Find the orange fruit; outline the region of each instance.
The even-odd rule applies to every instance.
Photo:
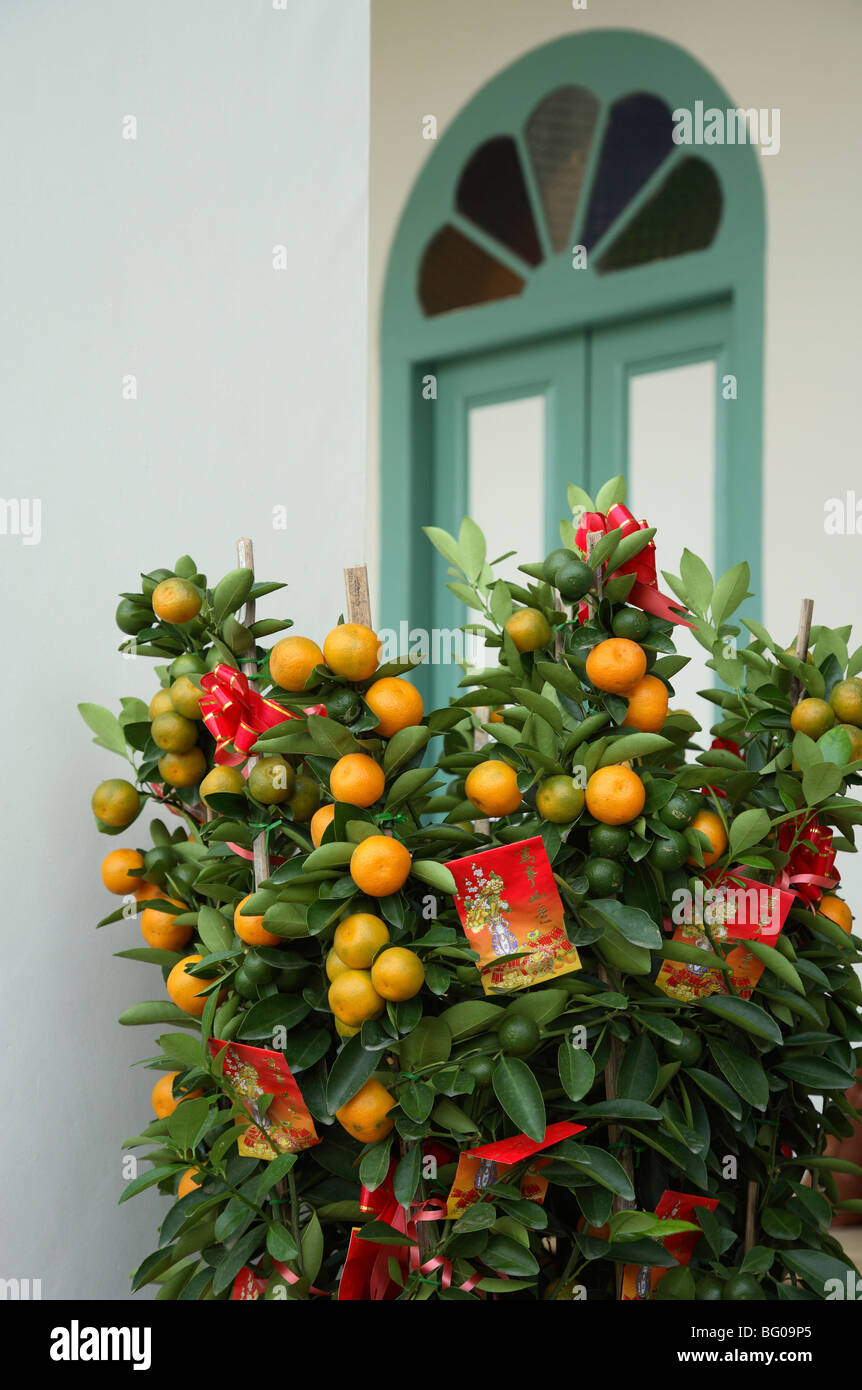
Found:
[[[415,996],[421,989],[424,983],[425,975],[423,963],[416,953],[406,948],[395,946],[384,950],[378,955],[371,968],[371,980],[376,991],[384,999],[398,1002],[407,1000]]]
[[[148,713],[151,720],[153,720],[159,715],[166,712],[170,712],[174,707],[171,697],[170,691],[166,689],[159,689],[151,700],[148,709]]]
[[[372,914],[359,912],[349,915],[337,925],[333,940],[333,950],[339,959],[350,969],[363,970],[370,968],[375,953],[388,943],[390,938],[389,928],[381,918]]]
[[[394,1126],[394,1120],[387,1114],[398,1102],[376,1079],[370,1078],[359,1091],[336,1112],[336,1117],[344,1129],[363,1144],[375,1143],[390,1133]]]
[[[181,674],[174,681],[170,689],[170,697],[173,707],[183,716],[191,720],[197,720],[201,717],[200,706],[201,700],[204,696],[204,692],[191,676],[187,674]]]
[[[252,946],[280,945],[281,938],[265,929],[263,925],[263,915],[242,915],[242,909],[252,895],[248,894],[238,902],[234,911],[234,928],[240,939]]]
[[[853,916],[848,904],[833,894],[825,894],[817,906],[817,912],[837,924],[848,934],[852,933]]]
[[[139,889],[134,890],[134,896],[137,902],[162,897],[162,891],[159,886],[154,883],[144,881]]]
[[[373,835],[362,840],[353,851],[348,870],[361,891],[372,897],[385,897],[399,890],[409,875],[412,861],[410,853],[402,843],[392,837],[381,835]]]
[[[791,728],[796,732],[802,732],[814,739],[818,738],[836,723],[836,717],[833,708],[824,700],[813,697],[801,699],[792,709],[790,718]]]
[[[604,824],[615,825],[627,824],[641,814],[645,800],[645,789],[641,780],[633,770],[621,763],[597,769],[588,780],[585,796],[587,809],[594,818]]]
[[[199,614],[202,604],[202,597],[196,588],[188,581],[181,578],[174,577],[164,580],[158,584],[152,594],[152,606],[156,617],[163,621],[174,624],[182,624],[190,621]]]
[[[109,892],[120,895],[132,894],[144,887],[144,879],[132,876],[135,871],[144,867],[144,860],[138,850],[119,848],[106,855],[101,864],[101,875],[104,886]]]
[[[276,805],[288,800],[293,793],[295,785],[295,773],[293,767],[279,755],[271,755],[259,758],[249,772],[247,783],[249,793],[257,800],[265,805]]]
[[[522,794],[518,787],[516,771],[509,765],[498,759],[489,759],[480,763],[470,771],[465,782],[465,796],[487,817],[496,817],[511,814],[521,808]]]
[[[851,749],[850,760],[853,761],[862,758],[862,729],[851,724],[841,724],[837,726],[847,733],[851,741]]]
[[[587,676],[596,688],[609,693],[625,694],[646,674],[646,654],[638,644],[626,638],[610,638],[598,643],[589,653],[586,663]]]
[[[315,667],[324,665],[324,655],[319,646],[309,638],[298,636],[289,636],[282,639],[271,649],[269,659],[270,671],[273,681],[284,690],[295,692],[304,691]]]
[[[657,677],[647,674],[638,680],[626,693],[628,707],[623,726],[634,728],[643,732],[660,732],[667,716],[668,698],[667,686]]]
[[[324,833],[334,818],[335,808],[333,804],[328,804],[319,808],[311,818],[310,827],[312,842],[315,848],[319,847],[322,841]]]
[[[377,635],[367,626],[355,623],[345,623],[334,628],[324,640],[323,652],[326,664],[332,673],[350,681],[357,682],[369,679],[379,666],[379,641]]]
[[[217,765],[208,772],[201,782],[199,788],[201,800],[208,805],[207,797],[212,794],[243,794],[245,790],[245,779],[238,767]]]
[[[523,608],[514,613],[505,624],[505,629],[519,652],[532,652],[546,648],[551,640],[551,628],[545,616],[540,610],[533,608]]]
[[[325,960],[325,972],[330,983],[334,982],[336,978],[350,968],[337,954],[334,949],[330,949]]]
[[[727,847],[727,835],[722,820],[715,812],[707,810],[700,810],[691,822],[690,828],[706,835],[713,847],[709,850],[703,850],[703,857],[704,865],[708,867],[714,864]],[[686,862],[690,864],[695,864],[694,858],[689,857]]]
[[[164,900],[173,903],[178,909],[178,913],[172,914],[160,909],[145,908],[140,917],[140,926],[142,935],[147,944],[154,948],[175,951],[186,945],[193,933],[193,925],[176,924],[176,916],[188,910],[186,905],[166,896]]]
[[[583,809],[585,797],[584,790],[576,785],[573,777],[560,774],[543,779],[537,790],[536,797],[537,809],[542,818],[554,824],[567,824],[576,819]]]
[[[342,1022],[352,1026],[359,1026],[365,1020],[378,1017],[383,1011],[385,1006],[384,1001],[374,988],[369,970],[349,969],[339,974],[331,983],[328,993],[329,1008]]]
[[[207,999],[200,991],[214,983],[213,978],[195,977],[187,974],[187,968],[197,963],[203,958],[201,954],[190,954],[175,965],[170,972],[166,984],[167,992],[174,1003],[184,1012],[197,1018],[203,1014]]]
[[[829,704],[839,722],[862,727],[862,680],[856,677],[852,677],[836,683],[831,692],[829,698]]]
[[[361,1026],[352,1026],[344,1023],[336,1017],[334,1026],[337,1034],[341,1037],[347,1038],[355,1036],[361,1032]]]
[[[180,1199],[184,1197],[201,1186],[202,1177],[198,1168],[193,1166],[188,1168],[183,1174],[178,1185],[177,1198]]]
[[[156,1081],[151,1094],[151,1102],[156,1118],[167,1118],[177,1107],[183,1099],[188,1099],[199,1097],[202,1093],[199,1089],[182,1095],[178,1098],[173,1095],[173,1084],[176,1077],[181,1074],[177,1071],[165,1073]]]
[[[504,723],[505,721],[502,707],[491,708],[489,715],[489,723]]]
[[[184,752],[166,752],[158,761],[159,772],[163,781],[173,786],[184,788],[195,786],[202,778],[206,771],[206,758],[200,747],[194,747]]]
[[[421,695],[409,681],[399,677],[385,677],[373,683],[363,697],[380,721],[373,732],[385,738],[390,738],[402,729],[420,724],[424,713],[424,703]]]
[[[94,791],[91,801],[91,805],[94,815],[103,823],[113,828],[122,828],[130,824],[139,814],[141,803],[139,794],[136,788],[125,779],[113,778],[101,782]]]
[[[385,785],[385,775],[382,768],[369,755],[362,753],[352,753],[340,757],[330,772],[330,789],[335,800],[365,808],[370,806],[380,799]]]
[[[197,729],[195,723],[173,709],[157,715],[152,723],[151,732],[154,741],[158,747],[164,751],[181,753],[186,752],[194,746],[197,740]]]

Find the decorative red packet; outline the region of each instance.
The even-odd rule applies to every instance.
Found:
[[[726,927],[725,935],[729,939],[755,939],[772,946],[780,933],[795,899],[794,893],[776,885],[764,884],[743,876],[737,868],[721,875],[714,870],[705,875],[712,886],[707,890],[703,919],[712,927]]]
[[[258,1274],[249,1266],[244,1266],[237,1275],[232,1288],[231,1301],[254,1301],[260,1298],[266,1287],[266,1280]]]
[[[577,951],[567,937],[563,922],[563,908],[543,841],[538,836],[510,845],[488,850],[447,863],[456,881],[455,904],[467,939],[480,956],[478,967],[486,995],[525,988],[582,967]]]
[[[656,986],[670,997],[684,1003],[693,1003],[712,994],[729,992],[723,972],[705,965],[694,965],[683,962],[667,960],[662,963],[655,981]],[[749,999],[765,967],[743,944],[731,950],[725,959],[731,970],[731,977],[737,994],[744,999]],[[673,934],[674,941],[705,950],[712,950],[709,939],[698,926],[689,927],[681,926]],[[719,937],[718,929],[713,929],[714,936]]]
[[[662,1195],[655,1209],[655,1215],[661,1219],[694,1222],[694,1212],[699,1206],[714,1211],[718,1204],[718,1199],[697,1196],[668,1189]],[[621,1301],[640,1301],[649,1299],[657,1286],[668,1271],[667,1267],[655,1267],[627,1264],[624,1268]],[[662,1243],[681,1267],[688,1265],[701,1234],[700,1230],[679,1232],[668,1235]]]
[[[242,1101],[252,1122],[238,1141],[238,1151],[241,1155],[270,1160],[279,1152],[297,1152],[315,1145],[320,1141],[298,1085],[281,1053],[236,1043],[211,1039],[208,1045],[210,1053],[216,1058],[226,1048],[223,1074]],[[274,1097],[265,1113],[260,1110],[257,1101],[265,1093]]]
[[[561,1122],[547,1127],[543,1141],[537,1143],[524,1134],[468,1150],[461,1153],[452,1187],[447,1199],[447,1218],[456,1220],[471,1206],[484,1199],[488,1188],[504,1178],[516,1164],[541,1152],[541,1150],[583,1131],[585,1126],[567,1122]],[[538,1158],[521,1176],[520,1195],[526,1199],[543,1203],[548,1184],[538,1171],[550,1160]]]

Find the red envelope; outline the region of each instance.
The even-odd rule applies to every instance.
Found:
[[[471,1156],[488,1159],[508,1164],[514,1164],[562,1140],[583,1131],[586,1126],[568,1122],[558,1122],[546,1128],[544,1139],[538,1142],[523,1134],[464,1151]]]
[[[251,1122],[237,1144],[239,1154],[271,1160],[280,1152],[297,1152],[321,1142],[298,1085],[281,1053],[242,1044],[211,1039],[207,1047],[214,1058],[227,1048],[223,1071],[224,1076],[241,1098]],[[264,1093],[274,1096],[265,1113],[260,1110],[257,1101]]]

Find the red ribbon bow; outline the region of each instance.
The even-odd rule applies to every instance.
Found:
[[[216,740],[215,763],[234,765],[243,762],[262,732],[296,716],[271,700],[261,697],[243,673],[225,664],[219,664],[213,671],[203,676],[200,683],[207,696],[200,703],[201,716],[206,727]]]
[[[657,586],[654,543],[651,539],[638,554],[607,575],[606,579],[619,575],[634,574],[636,578],[626,601],[648,613],[676,624],[691,626],[690,622],[676,610],[682,607],[677,601],[660,592]],[[585,554],[588,533],[595,532],[605,534],[619,528],[625,537],[639,530],[648,529],[647,521],[638,522],[624,504],[616,503],[609,508],[607,515],[596,512],[583,513],[576,534],[576,544]],[[589,611],[586,604],[581,603],[578,617],[585,622]]]
[[[823,895],[824,889],[834,889],[839,881],[839,875],[834,870],[836,852],[832,844],[833,834],[832,830],[800,816],[780,824],[778,832],[778,848],[791,854],[789,860],[776,879],[777,886],[795,893],[808,904],[815,905]],[[794,838],[798,838],[795,847],[791,850]]]

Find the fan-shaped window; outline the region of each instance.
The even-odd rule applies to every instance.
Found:
[[[467,160],[457,181],[452,221],[434,233],[425,248],[419,271],[419,300],[427,317],[520,295],[546,254],[569,255],[575,235],[588,252],[599,249],[595,269],[603,275],[706,249],[713,242],[721,219],[722,197],[719,181],[708,162],[688,156],[674,144],[672,111],[664,101],[646,92],[621,97],[603,111],[599,100],[585,87],[558,87],[536,105],[525,122],[522,137],[503,135],[484,141]],[[603,129],[600,148],[594,149],[599,129]],[[471,226],[482,235],[472,239]]]

